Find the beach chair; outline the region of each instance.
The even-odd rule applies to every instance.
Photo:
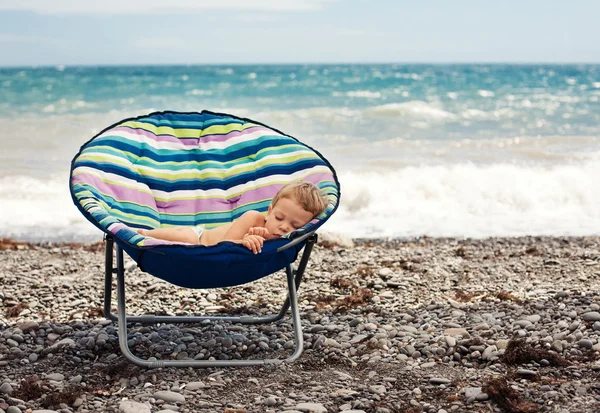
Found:
[[[304,348],[298,308],[297,292],[317,236],[315,232],[338,208],[340,187],[334,168],[321,154],[294,138],[258,122],[225,114],[204,111],[200,113],[160,112],[121,121],[105,129],[81,147],[71,164],[70,191],[75,205],[90,222],[106,234],[104,312],[106,317],[117,322],[120,348],[127,360],[144,367],[204,367],[260,365],[296,360]],[[287,358],[240,360],[179,360],[143,359],[133,354],[128,345],[127,323],[197,323],[207,320],[258,324],[280,321],[291,307],[295,344],[294,352]],[[192,315],[188,316],[126,315],[125,274],[123,250],[133,259],[141,270],[177,286],[198,289],[229,287],[248,283],[285,269],[288,294],[278,314],[263,316]],[[262,252],[255,255],[240,244],[225,242],[212,246],[182,244],[141,236],[135,228],[151,229],[159,227],[205,225],[210,228],[231,222],[250,209],[265,213],[272,198],[284,184],[302,180],[316,184],[328,198],[329,204],[325,212],[303,227],[283,238],[265,241]],[[117,281],[117,314],[110,313],[113,273]],[[293,265],[302,249],[303,253],[295,271]],[[116,269],[112,263],[116,254]]]

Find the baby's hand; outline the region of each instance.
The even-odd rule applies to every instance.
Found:
[[[256,235],[261,237],[265,239],[267,239],[269,232],[266,228],[262,227],[252,227],[248,230],[247,235]]]
[[[243,245],[255,254],[260,253],[263,245],[264,239],[262,236],[256,235],[247,234],[243,237],[242,241],[242,245]]]

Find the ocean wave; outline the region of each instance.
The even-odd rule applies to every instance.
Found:
[[[549,235],[556,236],[600,234],[600,192],[595,190],[600,172],[600,162],[592,161],[583,163],[548,167],[515,165],[503,163],[482,166],[468,163],[432,166],[409,166],[382,171],[358,172],[342,168],[338,169],[342,190],[342,200],[339,210],[325,226],[325,230],[342,233],[352,237],[380,238],[422,236],[480,238],[494,236]],[[101,238],[100,232],[87,222],[72,203],[68,189],[66,176],[43,179],[24,176],[11,176],[0,179],[0,237],[8,236],[20,239],[85,241]]]
[[[407,167],[399,170],[379,173],[363,173],[345,172],[340,174],[343,199],[339,210],[326,226],[328,230],[344,233],[353,237],[404,237],[425,235],[443,237],[473,237],[539,235],[552,235],[556,236],[600,234],[600,192],[596,191],[596,177],[600,176],[600,162],[589,162],[582,165],[565,165],[548,168],[498,164],[481,167],[471,164],[440,166]]]
[[[365,109],[364,113],[371,116],[394,117],[400,117],[407,116],[420,119],[439,120],[453,120],[457,118],[455,114],[439,108],[432,104],[422,101],[408,101],[410,102],[398,103],[393,103],[375,106]]]
[[[0,237],[36,241],[96,241],[102,239],[102,233],[86,220],[78,211],[72,201],[69,193],[67,177],[59,178],[42,179],[26,176],[8,176],[0,179],[0,200]]]

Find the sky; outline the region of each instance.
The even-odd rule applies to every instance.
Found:
[[[420,0],[106,0],[98,1],[76,0],[0,0],[0,66],[187,64],[338,63],[584,63],[600,63],[600,23],[600,1],[594,0]]]

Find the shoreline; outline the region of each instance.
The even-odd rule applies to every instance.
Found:
[[[519,400],[521,411],[560,412],[590,412],[600,409],[600,321],[593,321],[600,310],[600,236],[584,237],[530,237],[467,239],[421,237],[407,240],[356,239],[352,248],[319,241],[315,248],[299,291],[305,350],[295,363],[276,366],[215,369],[142,369],[124,361],[119,349],[116,324],[102,318],[104,243],[33,244],[0,239],[0,367],[0,409],[17,408],[22,412],[44,409],[63,412],[286,412],[431,412],[510,411],[501,404]],[[290,354],[291,326],[288,314],[280,324],[255,326],[214,323],[196,325],[130,326],[130,340],[139,356],[155,354],[162,358],[242,358],[284,356]],[[285,294],[285,285],[277,274],[256,282],[226,289],[182,290],[138,270],[127,257],[128,309],[132,313],[189,314],[215,310],[251,314],[276,313]],[[505,357],[519,348],[526,359]]]
[[[576,235],[524,235],[498,236],[494,235],[478,237],[462,236],[433,236],[425,234],[416,236],[388,237],[351,237],[342,233],[325,231],[316,232],[321,239],[337,244],[342,244],[338,241],[350,240],[357,245],[363,245],[371,243],[377,244],[394,243],[413,242],[423,240],[458,241],[481,241],[498,239],[499,240],[522,240],[539,241],[565,239],[600,239],[600,234]],[[69,240],[43,240],[29,239],[25,237],[0,236],[0,245],[7,244],[48,247],[49,246],[65,246],[80,247],[104,243],[102,237],[95,237],[95,240],[83,241],[79,240],[75,241]]]

